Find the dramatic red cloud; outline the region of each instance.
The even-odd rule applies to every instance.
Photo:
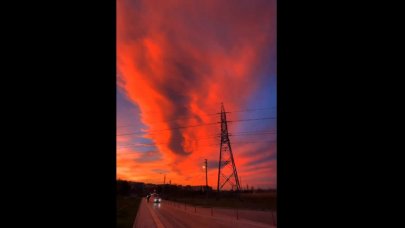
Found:
[[[173,129],[179,126],[188,126],[218,122],[220,117],[205,115],[220,111],[220,103],[224,102],[226,110],[237,110],[243,108],[249,100],[249,95],[256,90],[264,76],[262,70],[270,59],[270,52],[275,50],[275,1],[227,1],[209,0],[199,1],[177,0],[117,0],[117,66],[120,89],[124,91],[130,100],[139,107],[140,113],[139,118],[151,133],[143,135],[155,143],[157,150],[144,152],[134,151],[128,148],[117,148],[117,170],[118,178],[141,181],[160,182],[164,179],[158,170],[166,170],[168,180],[178,184],[201,185],[204,173],[202,166],[204,158],[214,161],[218,160],[219,145],[210,147],[210,144],[219,144],[219,140],[211,137],[219,132],[219,125]],[[275,155],[275,147],[259,148],[260,145],[251,144],[245,146],[235,147],[234,152],[239,174],[243,177],[243,184],[247,183],[251,185],[262,183],[266,186],[276,186],[265,179],[275,178],[275,160],[272,166],[268,160],[262,160]],[[212,167],[209,171],[209,185],[216,186],[217,170]],[[117,136],[118,142],[128,142],[132,136]],[[160,129],[172,129],[164,131],[152,132]],[[251,169],[253,164],[257,169]],[[239,118],[236,114],[232,118]],[[257,150],[255,154],[250,153]]]

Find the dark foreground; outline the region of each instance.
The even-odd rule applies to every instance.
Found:
[[[117,228],[130,228],[132,227],[139,207],[141,200],[141,198],[137,197],[131,197],[117,196]]]

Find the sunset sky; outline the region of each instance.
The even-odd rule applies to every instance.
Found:
[[[234,158],[243,189],[246,185],[263,188],[276,188],[276,147],[276,115],[277,111],[276,94],[276,1],[264,0],[117,0],[117,179],[161,184],[166,173],[166,182],[185,185],[205,185],[204,159],[208,159],[208,184],[216,190],[220,141],[218,136],[220,132],[219,115],[222,101],[227,112],[227,119],[236,121],[228,124]]]

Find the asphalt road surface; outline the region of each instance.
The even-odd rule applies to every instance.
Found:
[[[239,210],[237,211],[233,209],[204,208],[191,206],[164,200],[160,203],[153,203],[152,199],[148,204],[146,199],[142,199],[134,224],[133,228],[203,228],[207,227],[212,228],[227,228],[244,227],[251,228],[274,227],[274,215],[270,212],[243,210]]]

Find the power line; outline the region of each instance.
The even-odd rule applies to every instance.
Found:
[[[254,112],[262,110],[267,110],[274,109],[277,107],[273,107],[269,108],[263,108],[251,109],[241,110],[229,111],[230,113],[245,112]]]
[[[238,132],[234,133],[230,133],[229,136],[244,136],[257,135],[274,134],[278,134],[275,132],[253,132],[247,133],[247,132],[242,134],[238,134]],[[214,135],[216,136],[213,136],[191,140],[189,141],[198,141],[207,139],[220,138],[220,136],[218,135]],[[239,133],[241,133],[240,131]]]
[[[248,112],[254,112],[262,110],[268,110],[277,108],[275,107],[271,107],[269,108],[263,108],[249,109],[241,110],[229,111],[226,113],[231,113]],[[173,119],[165,120],[149,123],[150,124],[157,123],[172,122],[177,120],[186,119],[196,119],[199,117],[193,116],[194,117],[190,117],[182,116],[184,117],[180,117]],[[200,114],[198,115],[211,116],[215,116],[221,113],[210,113],[208,114]],[[124,128],[134,126],[132,125],[124,125],[120,126],[117,126],[117,128]]]
[[[274,132],[269,132],[267,133],[259,133],[245,134],[231,134],[228,136],[246,136],[257,135],[261,135],[274,134],[278,134]]]
[[[276,119],[276,117],[266,117],[264,118],[247,119],[243,119],[239,120],[227,121],[228,122],[232,122],[230,123],[235,122],[252,121],[258,120],[269,119]]]
[[[188,126],[183,126],[171,128],[159,130],[150,131],[146,132],[136,132],[121,134],[115,135],[118,136],[131,135],[140,134],[144,134],[156,132],[166,131],[170,130],[183,129],[193,127],[198,127],[208,125],[215,125],[219,123],[205,123],[203,124],[194,125]],[[276,119],[276,117],[264,117],[264,118],[246,119],[235,120],[231,121],[226,121],[231,123],[234,122],[253,121],[259,120],[270,119]]]
[[[276,134],[278,132],[272,131],[241,131],[243,132],[238,132],[230,133],[230,135],[243,134],[259,134],[264,133],[262,134],[267,133],[272,133]]]
[[[277,141],[252,141],[248,142],[250,141],[241,142],[235,141],[237,142],[232,142],[232,144],[247,144],[262,143],[277,143]],[[197,146],[200,147],[216,147],[221,145],[219,144],[209,144],[211,145],[207,145]]]
[[[276,132],[270,131],[243,131],[245,132],[240,132],[230,133],[229,136],[243,136],[260,135],[273,134],[277,134]],[[152,147],[156,145],[160,145],[165,144],[167,143],[136,143],[132,144],[129,144],[119,145],[119,147],[129,147],[133,146],[146,147]],[[190,140],[188,140],[186,141],[197,142],[207,140],[213,140],[221,137],[218,135],[212,135],[212,136]]]
[[[168,122],[172,122],[177,120],[192,119],[196,119],[200,117],[192,116],[194,117],[181,117],[173,119],[158,121],[149,123],[147,124],[163,123]],[[120,128],[133,127],[133,125],[125,125],[121,126],[117,126],[117,128]],[[204,115],[209,116],[213,114],[202,114],[200,115]]]
[[[229,134],[229,136],[246,136],[259,135],[274,134],[278,134],[275,132],[252,132],[248,134]],[[135,144],[130,144],[118,145],[121,146],[142,146],[146,147],[158,145],[165,144],[167,143],[133,143]],[[203,138],[188,140],[186,141],[191,142],[197,142],[207,140],[212,140],[219,139],[220,137],[219,135],[216,135],[212,136]]]
[[[118,136],[130,135],[139,134],[145,134],[149,133],[165,131],[172,130],[188,128],[194,127],[198,127],[208,125],[215,125],[219,123],[205,123],[207,124],[202,124],[187,126],[183,126],[172,128],[165,129],[159,130],[150,131],[146,132],[136,132],[123,134],[115,135]]]
[[[261,143],[270,142],[274,143],[277,141],[240,141],[242,142],[237,141],[233,141],[232,144],[244,144],[257,143]],[[120,148],[129,148],[134,146],[145,147],[153,147],[154,145],[147,145],[131,144],[127,144],[129,145],[117,146]],[[207,147],[214,146],[218,146],[221,144],[217,144],[215,143],[213,144],[209,144],[197,145],[197,147]],[[156,143],[155,145],[166,145],[166,143]]]

